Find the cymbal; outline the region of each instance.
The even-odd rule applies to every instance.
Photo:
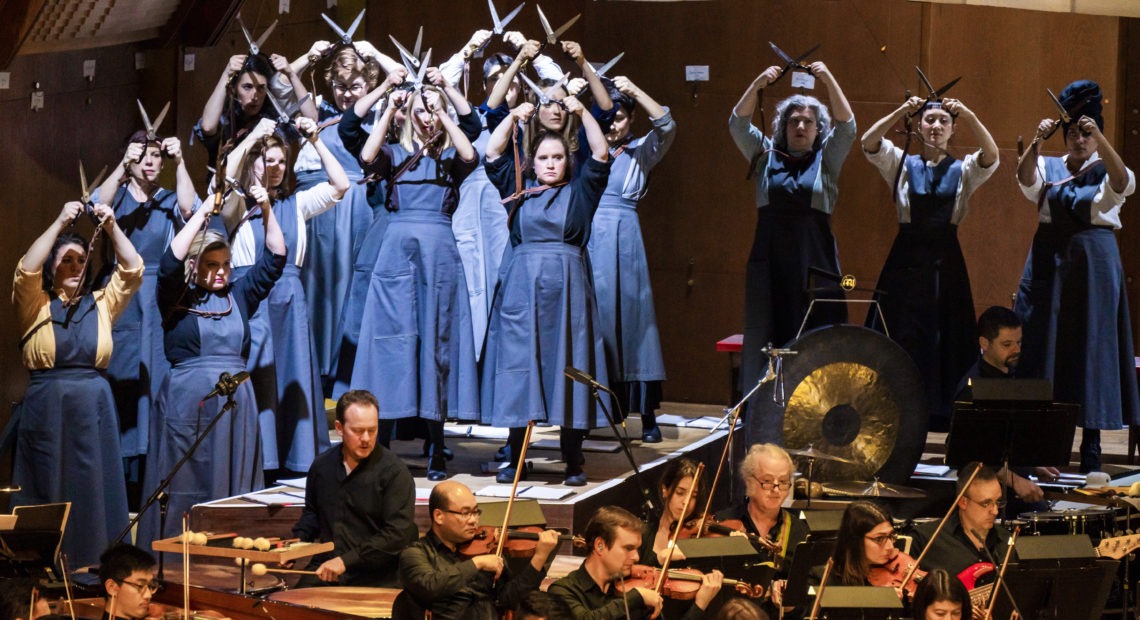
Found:
[[[864,482],[860,481],[824,483],[823,487],[825,492],[836,495],[852,497],[867,497],[909,499],[926,497],[926,492],[920,489],[899,485],[886,484],[876,480],[872,482]]]
[[[790,449],[785,451],[791,456],[812,459],[832,461],[840,463],[855,464],[852,460],[820,451],[809,444],[807,448],[798,450]]]

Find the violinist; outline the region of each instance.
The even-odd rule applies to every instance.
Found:
[[[697,463],[688,458],[680,457],[669,462],[665,467],[660,480],[660,500],[663,510],[649,519],[644,530],[640,552],[641,563],[656,566],[661,565],[669,548],[669,543],[685,505],[685,501],[694,483],[694,477],[697,470]],[[692,492],[693,499],[689,503],[688,514],[684,515],[683,520],[689,519],[701,504],[699,500],[704,489],[699,488]],[[673,560],[681,560],[685,557],[680,550],[674,547]],[[680,537],[686,537],[684,531]]]
[[[419,607],[432,612],[432,617],[497,620],[500,616],[495,606],[510,609],[516,607],[529,592],[537,591],[546,572],[544,564],[559,544],[558,531],[547,530],[539,534],[533,557],[520,573],[510,576],[502,556],[493,553],[468,557],[461,552],[463,544],[471,541],[480,532],[479,519],[481,511],[471,490],[460,482],[447,481],[436,484],[429,497],[430,530],[425,536],[404,549],[399,558],[399,574],[407,596]]]
[[[950,573],[940,569],[932,571],[919,585],[912,606],[914,620],[957,620],[972,618],[972,604],[971,599],[964,585]]]
[[[904,555],[894,546],[897,537],[889,514],[873,503],[866,501],[857,501],[848,505],[843,514],[837,535],[833,557],[834,563],[829,585],[859,586],[868,585],[888,585],[872,581],[872,569],[892,566]],[[897,577],[900,582],[909,568],[904,566]]]
[[[631,572],[638,557],[644,523],[625,509],[604,505],[593,514],[584,531],[588,554],[581,567],[551,585],[548,592],[568,604],[575,619],[657,618],[660,614],[663,603],[662,597],[656,590],[646,587],[632,587],[622,593],[619,585]],[[700,618],[720,589],[723,577],[718,570],[703,576],[692,607],[683,615],[683,620]]]
[[[783,567],[790,567],[795,547],[806,539],[808,532],[807,524],[802,520],[794,518],[788,510],[781,508],[791,492],[795,468],[791,457],[779,446],[767,443],[753,445],[746,454],[740,466],[740,473],[745,488],[746,500],[742,503],[716,513],[717,520],[726,524],[740,523],[744,532],[766,538],[778,544],[784,558]],[[770,553],[767,547],[754,540],[752,545],[766,558]]]
[[[993,557],[1000,562],[1005,556],[1007,546],[1011,536],[1009,531],[995,523],[1004,505],[1003,489],[996,471],[982,464],[976,476],[957,504],[937,538],[932,539],[937,523],[924,524],[916,528],[914,542],[919,553],[930,545],[921,565],[923,569],[944,569],[960,579],[991,562]],[[964,466],[958,476],[959,491],[979,464],[975,462]],[[973,586],[972,576],[966,585]]]
[[[155,615],[162,616],[161,612],[157,614],[150,614],[151,598],[159,587],[159,582],[155,580],[156,561],[149,553],[133,545],[122,543],[110,547],[100,556],[98,574],[105,593],[104,608],[104,620],[122,619],[138,620]]]

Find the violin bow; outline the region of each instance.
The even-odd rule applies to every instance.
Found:
[[[658,581],[654,588],[658,595],[662,593],[675,546],[684,522],[684,515],[688,513],[688,508],[695,492],[698,487],[701,476],[704,470],[704,463],[700,462],[693,477],[693,483],[686,496],[681,513],[682,517],[678,519],[676,523],[668,545],[669,552],[662,563],[661,571],[658,577]]]
[[[504,545],[507,537],[506,533],[508,527],[517,489],[523,472],[526,465],[525,458],[526,453],[531,437],[534,426],[534,421],[530,420],[527,425],[516,468],[515,475],[510,495],[506,506],[502,528],[497,542],[495,554],[501,558],[503,553]]]
[[[821,606],[823,593],[825,590],[834,566],[834,558],[830,557],[827,562],[825,567],[819,589],[816,594],[809,620],[816,620]]]
[[[940,521],[923,550],[916,559],[904,578],[901,584],[900,589],[904,591],[908,583],[912,580],[927,552],[932,548],[932,544],[939,535],[948,519],[956,508],[959,502],[975,479],[983,465],[979,463],[960,490],[951,505],[949,510],[945,514]]]
[[[1005,573],[1013,552],[1020,527],[1016,527],[1011,536],[1007,549],[1006,555],[1002,563],[1001,569],[995,582],[983,617],[986,620],[992,619],[992,611],[997,599],[998,592],[1002,584]]]
[[[69,570],[66,553],[61,553],[60,562],[61,560],[62,576],[65,588],[65,593],[68,604],[70,620],[76,620],[72,590],[69,577]],[[34,611],[35,589],[33,586],[33,609]]]
[[[187,514],[183,513],[182,518],[182,534],[183,558],[183,618],[190,618],[189,603],[190,594],[189,589],[190,585],[189,572],[189,551],[188,520]],[[241,578],[244,583],[245,577],[245,565],[243,561],[242,567]],[[246,591],[243,583],[240,588],[242,592]]]

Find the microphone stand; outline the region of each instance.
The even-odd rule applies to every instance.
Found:
[[[646,515],[651,514],[655,508],[649,489],[645,484],[631,450],[628,434],[620,432],[613,416],[600,396],[599,389],[603,390],[612,396],[623,421],[625,415],[621,408],[620,402],[616,395],[607,387],[594,380],[590,380],[588,384],[591,390],[592,396],[603,412],[613,433],[618,440],[631,466],[633,473],[633,477],[640,490],[642,497],[642,508]]]
[[[224,415],[237,407],[233,397],[238,384],[224,386],[222,392],[226,397],[226,403],[213,418],[209,424],[197,437],[182,456],[175,464],[120,534],[111,542],[112,546],[122,541],[125,537],[138,523],[149,508],[157,502],[159,506],[159,517],[160,521],[158,537],[162,539],[168,514],[168,507],[170,497],[166,490],[172,483],[175,476],[203,442]],[[162,581],[164,577],[164,552],[159,551],[157,580]]]

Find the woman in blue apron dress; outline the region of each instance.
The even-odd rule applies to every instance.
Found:
[[[661,442],[661,433],[656,423],[655,412],[660,403],[665,371],[644,244],[637,209],[638,202],[647,194],[650,173],[672,145],[677,128],[669,112],[623,75],[614,80],[616,92],[611,94],[617,113],[606,137],[610,147],[612,163],[608,183],[594,218],[588,247],[610,377],[624,413],[641,413],[643,442],[654,443]],[[644,108],[652,123],[652,132],[635,140],[630,135],[636,103]]]
[[[116,399],[121,427],[121,447],[124,459],[135,459],[147,453],[149,422],[154,401],[169,368],[162,342],[162,326],[155,299],[158,263],[170,241],[199,204],[192,180],[183,162],[180,141],[174,137],[148,142],[146,132],[138,131],[131,136],[121,165],[115,167],[93,197],[96,202],[106,195],[119,224],[142,258],[146,266],[141,287],[113,328],[114,350],[106,373]],[[158,186],[157,181],[167,157],[176,165],[176,189],[172,191]],[[128,471],[128,476],[141,483],[135,471]]]
[[[460,93],[443,79],[437,68],[427,70],[427,80],[434,84],[411,96],[410,109],[398,144],[385,144],[396,108],[403,106],[407,92],[396,90],[360,153],[365,172],[378,179],[387,179],[389,220],[373,270],[364,308],[352,378],[352,388],[371,390],[377,396],[381,421],[380,438],[387,438],[396,419],[419,418],[426,427],[429,445],[428,480],[441,480],[447,477],[442,424],[448,419],[479,420],[478,378],[466,283],[451,227],[451,215],[458,201],[458,187],[479,161],[469,140],[479,134],[479,121]],[[380,88],[356,103],[358,110],[378,97]],[[448,100],[460,118],[458,124],[449,117]]]
[[[333,370],[340,343],[338,324],[343,314],[356,257],[373,222],[374,215],[385,211],[370,204],[367,185],[360,183],[363,175],[356,152],[350,151],[342,141],[336,127],[328,126],[322,131],[321,139],[346,173],[352,185],[337,208],[318,215],[309,220],[306,232],[307,248],[301,274],[319,372],[325,394],[331,394]],[[358,42],[352,47],[346,47],[335,53],[323,77],[333,97],[317,99],[318,122],[324,125],[338,122],[346,110],[351,109],[358,98],[376,87],[380,74],[380,64],[361,50],[366,43]],[[302,147],[295,165],[298,191],[303,191],[329,179],[314,149]],[[329,43],[318,42],[309,53],[322,54],[317,48]],[[365,131],[371,131],[370,116],[364,126]],[[302,61],[308,65],[308,55]]]
[[[85,293],[87,241],[65,231],[85,207],[77,201],[66,204],[52,225],[31,245],[17,266],[12,295],[21,337],[22,362],[32,375],[23,401],[13,413],[13,423],[17,429],[13,481],[23,489],[12,497],[12,506],[65,502],[72,504],[62,544],[72,567],[92,564],[128,523],[128,507],[120,453],[119,426],[111,389],[102,373],[108,366],[112,353],[112,326],[142,282],[144,264],[106,205],[96,204],[91,213],[103,222],[101,232],[111,239],[118,263],[105,288]]]
[[[973,112],[958,100],[929,101],[913,96],[900,107],[875,123],[861,138],[863,152],[894,190],[899,230],[876,286],[884,295],[875,295],[887,327],[885,331],[878,313],[872,309],[867,318],[867,326],[885,332],[909,353],[923,376],[929,430],[943,432],[949,430],[949,407],[955,396],[959,382],[978,357],[977,329],[969,276],[957,237],[958,225],[966,215],[971,194],[992,175],[998,164],[998,146]],[[907,115],[917,117],[922,154],[908,155],[883,136]],[[946,150],[960,118],[980,142],[979,150],[958,161]]]
[[[1040,121],[1035,139],[1019,163],[1018,178],[1024,195],[1038,204],[1038,225],[1020,284],[1015,309],[1023,321],[1024,338],[1018,376],[1043,377],[1053,381],[1055,401],[1081,404],[1079,424],[1083,429],[1080,468],[1082,472],[1100,470],[1100,429],[1114,430],[1140,422],[1130,316],[1121,259],[1113,231],[1121,228],[1120,210],[1126,198],[1135,191],[1135,178],[1103,133],[1102,94],[1096,83],[1082,79],[1067,86],[1059,97],[1073,121],[1060,127],[1069,153],[1062,158],[1038,156],[1040,140],[1053,131],[1058,121],[1047,119]]]
[[[504,258],[501,282],[495,296],[483,366],[482,395],[483,422],[510,429],[510,464],[498,472],[497,481],[510,483],[515,477],[526,426],[531,420],[561,426],[561,453],[566,466],[565,485],[582,486],[587,482],[581,445],[588,430],[605,422],[588,386],[572,382],[563,373],[568,365],[590,374],[603,385],[608,384],[605,355],[586,247],[589,242],[591,223],[609,177],[609,149],[600,126],[574,97],[562,100],[568,112],[581,119],[592,156],[585,159],[576,175],[571,172],[572,151],[562,136],[551,131],[538,141],[532,166],[519,162],[510,138],[516,124],[525,121],[537,111],[529,102],[516,107],[494,131],[488,143],[484,166],[510,209],[511,249]]]
[[[283,235],[271,208],[266,190],[258,185],[248,193],[263,211],[264,251],[244,277],[232,278],[230,248],[225,235],[213,230],[203,230],[210,209],[199,209],[175,236],[159,267],[158,302],[164,321],[164,343],[171,368],[162,387],[151,429],[152,448],[148,453],[144,496],[149,496],[223,407],[227,398],[221,395],[203,400],[215,388],[223,372],[234,376],[245,369],[250,347],[249,319],[267,296],[284,269],[286,253]],[[235,407],[224,416],[174,478],[167,490],[170,496],[166,530],[159,532],[159,507],[152,506],[140,523],[138,544],[146,549],[155,538],[172,536],[181,530],[180,517],[198,503],[257,490],[263,486],[262,458],[259,452],[258,410],[252,385],[247,381],[237,385],[233,395]]]
[[[856,137],[855,118],[839,84],[823,62],[814,62],[809,67],[811,74],[825,83],[834,116],[834,126],[828,108],[811,96],[795,95],[778,103],[771,139],[749,121],[759,102],[758,92],[781,76],[782,68],[771,66],[755,78],[734,109],[729,120],[729,131],[738,149],[749,162],[756,186],[757,226],[746,271],[744,337],[740,374],[742,391],[751,390],[768,364],[761,350],[770,343],[779,348],[797,337],[812,298],[844,298],[837,285],[810,275],[813,269],[833,274],[839,274],[837,249],[829,224],[838,199],[838,178],[844,161]],[[847,314],[844,303],[817,303],[805,328],[846,322]],[[761,436],[749,438],[749,442],[782,442],[782,420],[767,420],[760,424]],[[827,290],[809,295],[808,288]]]

